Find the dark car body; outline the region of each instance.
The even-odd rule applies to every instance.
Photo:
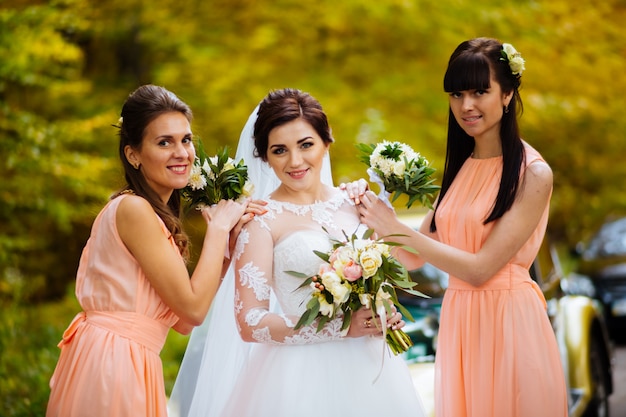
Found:
[[[609,333],[614,338],[620,341],[626,341],[626,217],[606,222],[600,229],[589,241],[587,245],[580,245],[577,252],[579,256],[576,278],[583,282],[586,276],[591,282],[587,287],[589,295],[601,301],[604,307]]]

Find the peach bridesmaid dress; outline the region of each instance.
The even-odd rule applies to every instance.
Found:
[[[76,280],[76,295],[83,311],[77,315],[63,335],[63,340],[58,344],[62,352],[50,382],[51,392],[46,417],[63,417],[84,416],[148,417],[167,416],[166,401],[161,360],[159,355],[169,330],[178,320],[177,316],[165,305],[147,280],[139,265],[120,239],[116,226],[115,216],[118,205],[125,195],[110,200],[95,220],[90,237],[82,253]],[[163,223],[163,233],[170,234]],[[170,242],[176,247],[171,235]]]
[[[435,372],[436,416],[442,417],[567,417],[566,385],[557,344],[546,310],[546,301],[539,287],[529,276],[529,269],[538,251],[546,229],[549,207],[547,206],[535,231],[511,261],[481,287],[475,287],[453,276],[449,277],[449,286],[443,299]],[[437,235],[441,242],[472,252],[477,252],[489,236],[495,223],[482,224],[495,200],[502,172],[502,157],[475,159],[470,157],[462,167],[437,211]],[[525,143],[527,165],[542,159],[536,150]]]

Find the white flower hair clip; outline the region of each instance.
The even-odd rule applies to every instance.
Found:
[[[520,54],[511,44],[507,43],[503,43],[502,48],[500,60],[504,61],[508,63],[510,68],[513,75],[520,77],[525,69],[525,61]]]

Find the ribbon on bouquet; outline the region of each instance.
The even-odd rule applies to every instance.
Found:
[[[382,337],[383,343],[382,348],[381,365],[379,371],[372,384],[376,383],[376,382],[382,373],[384,366],[385,353],[387,345],[386,339],[387,331],[387,312],[383,300],[390,298],[388,294],[383,290],[383,286],[391,286],[389,283],[383,282],[380,287],[376,295],[376,312],[380,319],[383,334]]]
[[[383,181],[377,173],[371,167],[367,169],[367,173],[368,173],[370,178],[370,182],[373,182],[378,185],[381,191],[379,192],[378,197],[381,200],[389,207],[393,209],[392,205],[389,200],[390,193],[386,191]]]

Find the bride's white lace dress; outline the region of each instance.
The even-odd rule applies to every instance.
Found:
[[[337,238],[352,234],[360,227],[356,209],[343,191],[332,189],[332,197],[328,201],[302,206],[268,199],[268,213],[250,222],[240,236],[235,256],[236,264],[235,312],[240,333],[256,341],[220,416],[229,417],[279,417],[334,416],[419,417],[425,415],[403,359],[389,353],[382,337],[347,338],[341,332],[341,317],[330,322],[318,333],[314,325],[294,331],[294,326],[305,309],[311,290],[307,288],[297,289],[303,280],[285,272],[291,270],[311,275],[316,274],[322,261],[312,250],[325,251],[331,247],[328,233]],[[272,292],[278,301],[278,311],[269,305]],[[201,374],[197,385],[202,385]]]

